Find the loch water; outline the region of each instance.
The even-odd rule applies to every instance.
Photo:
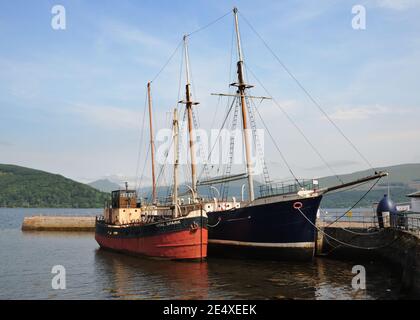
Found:
[[[101,250],[94,239],[94,234],[90,232],[21,232],[21,226],[24,216],[42,215],[101,215],[102,209],[38,209],[0,208],[0,299],[398,299],[402,297],[400,290],[400,273],[393,267],[380,261],[342,261],[325,258],[316,258],[310,262],[284,262],[268,261],[221,259],[210,257],[203,263],[192,262],[166,261],[148,258],[133,257]],[[363,265],[366,270],[366,290],[355,290],[352,286],[352,269],[354,265]],[[66,289],[58,290],[52,288],[53,275],[52,268],[57,265],[65,267]]]

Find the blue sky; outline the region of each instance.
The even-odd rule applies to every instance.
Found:
[[[108,176],[132,177],[136,175],[140,131],[144,104],[146,83],[154,77],[185,33],[193,31],[229,11],[235,4],[304,86],[375,166],[412,162],[420,162],[420,149],[417,145],[420,135],[420,97],[418,78],[420,71],[420,0],[331,1],[197,1],[22,1],[3,0],[0,4],[0,163],[12,163],[57,173],[85,182]],[[366,168],[364,163],[337,133],[278,64],[244,22],[240,20],[246,63],[287,111],[336,170],[343,173]],[[207,128],[211,125],[218,99],[209,93],[226,91],[229,78],[232,26],[232,16],[227,16],[216,24],[192,36],[189,42],[195,98],[201,102],[198,113],[202,126]],[[264,103],[260,109],[279,145],[299,176],[312,177],[331,174],[298,133],[272,103]],[[177,103],[180,60],[180,50],[152,86],[157,129],[164,127],[167,114]],[[266,159],[274,177],[283,178],[288,174],[273,146],[267,140],[265,148]],[[66,9],[66,30],[52,30],[51,25],[51,7],[61,3]],[[364,5],[367,11],[366,30],[352,30],[352,6],[356,4]],[[257,84],[252,94],[266,94]],[[258,84],[250,75],[249,82]]]

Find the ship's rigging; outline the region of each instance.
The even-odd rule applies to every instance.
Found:
[[[246,168],[245,173],[232,173],[233,148],[235,143],[234,138],[230,137],[229,149],[227,154],[228,162],[222,173],[215,178],[210,178],[212,166],[204,163],[201,172],[197,174],[196,147],[202,153],[201,144],[196,142],[195,131],[199,128],[197,113],[192,106],[199,104],[193,99],[187,40],[192,36],[210,27],[227,16],[229,12],[214,20],[203,27],[185,35],[163,66],[154,77],[152,82],[156,81],[182,46],[183,50],[179,84],[179,93],[181,88],[181,73],[184,65],[186,78],[185,99],[180,101],[178,93],[178,104],[185,104],[184,119],[187,118],[190,157],[187,158],[189,169],[185,168],[190,176],[191,186],[187,186],[191,193],[193,202],[197,199],[200,185],[209,187],[209,194],[214,195],[214,185],[219,184],[221,190],[216,189],[219,198],[227,200],[229,193],[229,182],[241,179],[247,179],[248,200],[252,202],[255,198],[254,183],[254,173],[251,167],[251,144],[255,148],[262,164],[262,173],[265,184],[270,184],[271,180],[265,160],[262,156],[262,148],[256,133],[256,114],[260,120],[289,172],[299,187],[304,187],[293,171],[292,167],[284,154],[281,150],[260,113],[255,102],[257,99],[261,101],[271,99],[277,107],[286,117],[308,144],[320,159],[340,182],[339,188],[347,188],[346,184],[323,156],[301,128],[284,109],[244,61],[238,22],[239,11],[234,8],[234,29],[231,36],[236,35],[237,69],[237,80],[229,85],[235,88],[233,92],[219,94],[219,102],[221,97],[228,97],[225,115],[220,130],[228,126],[231,130],[237,129],[239,117],[243,133],[243,139],[245,148]],[[374,170],[371,164],[355,145],[344,133],[319,104],[284,64],[246,18],[241,13],[241,17],[262,42],[265,48],[273,55],[275,59],[298,86],[309,98],[317,108],[329,121],[338,132],[367,165]],[[244,75],[249,72],[268,96],[259,97],[251,95],[248,91],[253,87],[246,82]],[[165,165],[170,150],[167,150],[164,164],[162,164],[156,181],[153,177],[152,200],[156,202],[156,189],[163,174]],[[151,130],[150,147],[152,159],[154,151],[152,131]],[[209,160],[214,148],[212,145],[206,159]],[[376,175],[376,171],[374,177],[380,179],[382,175]],[[233,42],[232,40],[231,59],[233,52]],[[177,193],[173,189],[170,194]],[[216,171],[220,173],[220,166]],[[149,151],[146,156],[146,161]]]

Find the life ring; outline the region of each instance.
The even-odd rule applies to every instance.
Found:
[[[199,226],[198,225],[196,222],[194,222],[190,225],[190,229],[192,232],[197,230]]]
[[[302,202],[296,202],[293,204],[293,208],[297,210],[302,208],[303,206]]]

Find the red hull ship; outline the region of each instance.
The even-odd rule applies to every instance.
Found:
[[[175,108],[173,125],[175,150],[174,155],[174,180],[172,202],[166,205],[158,204],[156,193],[156,184],[154,170],[154,150],[152,125],[150,126],[151,140],[153,187],[153,200],[151,205],[143,205],[137,202],[137,195],[135,190],[128,190],[126,183],[126,190],[112,191],[111,203],[106,205],[103,216],[96,219],[95,230],[95,239],[102,248],[130,254],[178,260],[185,259],[201,260],[207,256],[207,245],[208,239],[207,224],[208,220],[202,204],[194,197],[192,203],[182,205],[178,198],[178,138],[179,130],[177,116],[177,112]],[[150,124],[152,123],[151,114],[150,83],[148,83]]]
[[[112,205],[105,209],[105,215],[96,219],[95,239],[102,248],[130,254],[171,259],[201,259],[207,257],[207,217],[200,204],[185,205],[179,206],[179,217],[173,217],[173,208],[160,206],[139,207],[136,202],[136,195],[135,191],[124,190],[126,191],[113,191],[112,196]]]
[[[122,238],[118,239],[109,237],[109,236],[98,234],[94,237],[101,247],[125,253],[164,258],[171,259],[200,259],[206,257],[207,253],[207,242],[201,242],[202,237],[207,237],[207,229],[201,229],[195,233],[189,230],[175,232],[161,236],[153,236],[147,237],[126,239]]]

